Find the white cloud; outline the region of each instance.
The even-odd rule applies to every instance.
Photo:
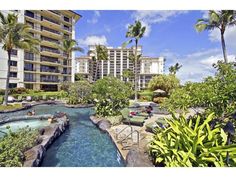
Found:
[[[181,56],[168,50],[164,51],[162,54],[162,56],[166,57],[167,61],[166,69],[166,73],[168,73],[168,68],[178,62],[182,65],[182,67],[177,74],[178,78],[180,78],[181,82],[181,83],[185,83],[186,81],[190,81],[195,82],[200,81],[205,77],[214,75],[215,71],[215,70],[212,66],[213,63],[217,63],[218,60],[223,60],[223,55],[221,50],[219,49],[213,48],[213,49],[198,51],[185,55]],[[235,61],[235,56],[233,55],[228,55],[229,61]]]
[[[92,36],[87,36],[86,38],[82,39],[78,39],[78,44],[82,46],[95,45],[99,44],[102,45],[108,45],[107,40],[107,39],[104,35],[100,36],[90,35]]]
[[[98,22],[98,18],[101,16],[99,11],[94,11],[94,15],[93,15],[92,19],[88,19],[87,22],[92,24],[96,24]]]
[[[177,11],[171,10],[167,11],[163,10],[157,11],[149,11],[139,10],[141,11],[136,11],[132,14],[132,18],[136,20],[140,20],[142,23],[142,24],[146,26],[146,29],[145,36],[149,36],[150,32],[151,32],[151,28],[153,24],[156,24],[170,20],[173,17],[175,17],[181,14],[184,14],[188,12],[186,11]]]

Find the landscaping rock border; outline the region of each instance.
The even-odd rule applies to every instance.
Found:
[[[24,167],[38,167],[41,163],[45,154],[46,151],[50,146],[53,142],[55,140],[65,131],[69,124],[69,120],[67,116],[66,115],[60,118],[56,118],[56,119],[58,122],[44,128],[42,129],[44,130],[39,132],[43,132],[41,136],[38,138],[42,139],[42,142],[39,144],[28,150],[24,153],[25,156]]]

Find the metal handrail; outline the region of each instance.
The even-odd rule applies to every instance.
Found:
[[[125,140],[131,135],[132,138],[132,135],[135,131],[137,134],[137,143],[139,148],[139,141],[140,135],[138,131],[136,130],[133,131],[124,138],[118,142],[122,143],[124,140]],[[132,139],[133,141],[133,138]]]
[[[132,126],[128,125],[130,126],[128,126],[124,128],[118,133],[116,135],[116,139],[118,139],[118,135],[122,133],[125,129],[130,128],[132,133],[133,129]]]

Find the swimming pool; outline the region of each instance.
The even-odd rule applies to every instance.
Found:
[[[70,119],[70,124],[69,129],[64,132],[51,146],[47,151],[42,163],[41,166],[46,167],[121,167],[125,166],[124,162],[114,144],[108,134],[101,132],[89,119],[89,115],[94,111],[90,108],[67,108],[62,105],[39,105],[32,108],[30,108],[35,110],[37,114],[53,114],[57,111],[66,112]],[[18,112],[10,113],[4,114],[8,116],[15,115],[24,115],[30,110],[24,110]]]

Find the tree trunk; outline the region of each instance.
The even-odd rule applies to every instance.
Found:
[[[226,47],[224,37],[224,31],[221,31],[221,41],[223,53],[224,58],[224,62],[227,63],[228,63],[227,55],[226,51]]]
[[[135,76],[134,80],[135,84],[135,102],[137,102],[138,98],[138,93],[137,95],[138,89],[138,84],[137,86],[138,79],[137,66],[137,62],[138,58],[137,60],[137,54],[138,42],[139,41],[135,40],[135,63],[134,67],[135,71]]]
[[[8,97],[9,83],[10,71],[10,67],[11,55],[11,51],[12,50],[8,51],[8,55],[7,68],[7,76],[6,81],[5,94],[4,98],[3,105],[7,105],[8,101]]]

